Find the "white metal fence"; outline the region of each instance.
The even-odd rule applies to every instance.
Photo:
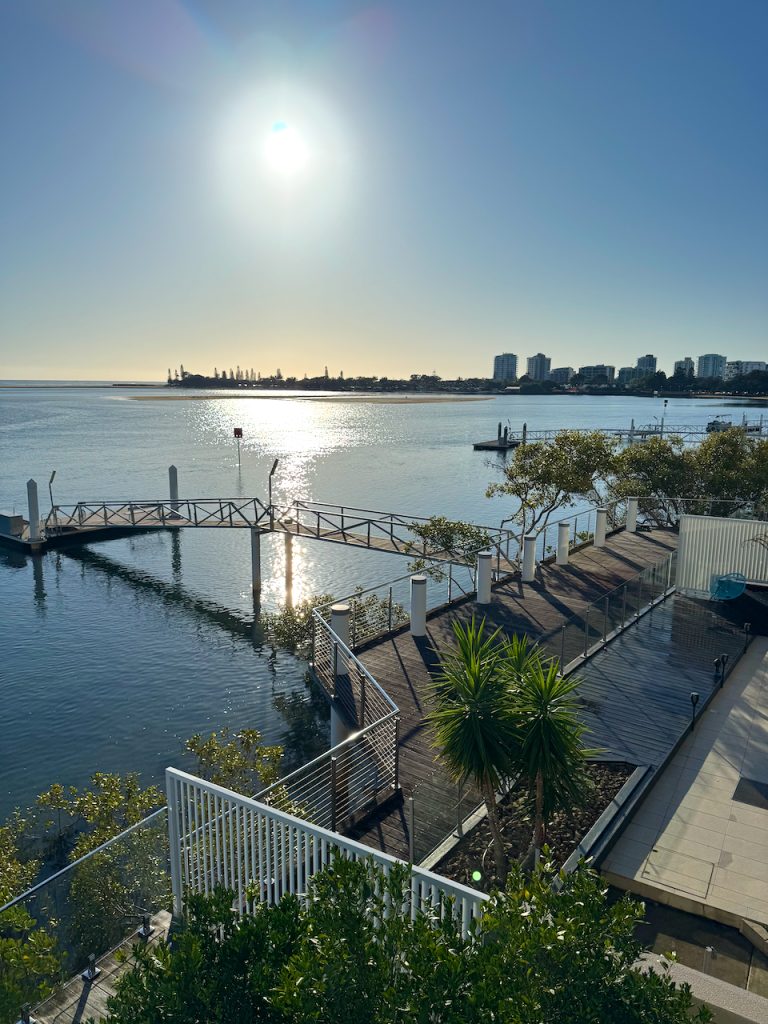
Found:
[[[722,518],[683,514],[680,519],[677,584],[681,591],[709,597],[713,577],[731,573],[741,573],[749,583],[768,583],[768,523],[756,519]]]
[[[398,860],[301,819],[170,767],[166,773],[174,914],[183,914],[185,896],[191,893],[208,893],[220,885],[234,892],[234,909],[241,915],[252,912],[258,903],[276,904],[286,893],[305,895],[311,877],[328,866],[336,855],[353,860],[373,860],[387,875]],[[486,895],[415,866],[411,868],[410,911],[413,916],[420,910],[440,906],[446,896],[453,899],[453,911],[460,920],[463,934],[468,932],[471,921],[479,916]]]

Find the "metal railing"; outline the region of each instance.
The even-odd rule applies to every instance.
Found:
[[[746,499],[726,499],[707,496],[671,497],[646,495],[638,498],[639,518],[648,526],[676,527],[682,515],[693,515],[711,517],[768,520],[768,505],[765,501]]]
[[[335,599],[317,609],[318,613],[326,622],[330,622],[330,611],[333,604],[346,604],[350,606],[350,648],[354,651],[378,637],[397,629],[409,622],[411,606],[411,581],[414,574],[409,573],[373,587],[358,590],[347,596]],[[444,562],[428,570],[427,605],[428,612],[452,601],[472,594],[476,589],[475,575],[477,566]],[[494,577],[498,578],[504,571],[498,574],[494,568]]]
[[[123,943],[141,927],[145,918],[171,909],[171,880],[166,807],[161,808],[0,907],[0,935],[23,938],[26,943],[34,942],[37,951],[48,950],[50,955],[19,959],[19,989],[24,1001],[35,1003],[48,995],[74,974]]]
[[[317,825],[335,830],[399,789],[398,739],[399,709],[349,647],[336,635],[317,609],[313,614],[313,668],[316,679],[341,710],[348,721],[357,723],[358,730],[349,738],[257,794],[258,799],[296,814]]]
[[[554,646],[563,673],[567,673],[580,664],[661,601],[674,592],[677,553],[673,551],[665,558],[609,592],[563,624],[559,633],[554,636],[548,646]]]
[[[244,499],[160,499],[120,502],[82,502],[72,505],[54,505],[44,521],[46,533],[54,535],[73,529],[91,529],[108,527],[125,529],[136,528],[144,529],[170,527],[256,527],[268,529],[270,522],[270,508],[256,498]]]
[[[414,863],[421,863],[452,835],[460,839],[464,833],[464,824],[483,802],[483,798],[478,788],[470,783],[457,783],[450,778],[444,768],[438,764],[429,778],[418,783],[405,803],[405,810],[409,842],[409,859]]]
[[[276,904],[286,892],[305,896],[312,876],[330,865],[335,856],[372,861],[387,874],[401,861],[251,798],[247,798],[178,770],[166,769],[174,914],[182,915],[186,893],[208,893],[219,884],[235,892],[234,910],[241,915],[252,912],[259,903]],[[412,867],[408,913],[442,906],[460,920],[463,935],[468,933],[473,920],[479,917],[485,894],[419,868]]]
[[[255,528],[350,545],[398,553],[412,557],[424,557],[434,561],[451,561],[455,556],[449,551],[435,551],[413,529],[414,525],[430,523],[430,518],[300,500],[267,504],[256,498],[174,498],[134,501],[89,501],[68,505],[54,505],[42,523],[47,536],[57,536],[72,530],[106,528],[136,529],[195,527]],[[502,547],[508,548],[517,535],[497,527],[477,526],[487,532],[500,561]]]
[[[591,506],[547,523],[537,534],[536,557],[543,559],[555,555],[557,550],[558,532],[561,523],[569,523],[569,551],[583,544],[591,542],[594,538],[598,509],[607,510],[607,528],[609,532],[616,530],[626,525],[627,506],[626,499],[615,499],[615,500]]]

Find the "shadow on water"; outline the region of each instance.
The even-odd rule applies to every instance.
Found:
[[[42,556],[33,556],[7,549],[0,550],[0,566],[23,571],[31,560],[35,603],[41,615],[45,615],[46,590],[45,569],[49,559],[49,587],[51,567],[57,576],[64,558],[80,564],[82,571],[95,571],[129,586],[133,592],[181,611],[198,621],[202,619],[252,648],[265,667],[272,682],[272,704],[287,726],[281,742],[285,750],[284,768],[289,772],[327,749],[329,709],[320,688],[312,684],[308,669],[305,675],[306,690],[303,694],[278,692],[279,658],[281,654],[295,658],[299,665],[306,664],[299,652],[275,642],[269,635],[257,602],[254,602],[254,616],[246,616],[189,592],[182,585],[182,545],[179,533],[171,533],[171,567],[173,582],[163,581],[141,570],[129,567],[86,547],[72,547]]]
[[[1,547],[0,552],[0,567],[12,570],[25,570],[29,562],[32,562],[33,587],[34,600],[37,610],[44,615],[46,595],[43,565],[44,555],[32,555],[15,549]]]

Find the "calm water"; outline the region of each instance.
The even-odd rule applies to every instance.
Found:
[[[0,818],[13,806],[26,806],[54,780],[81,786],[92,772],[139,770],[145,781],[159,781],[166,764],[185,765],[182,743],[191,733],[229,727],[259,727],[268,740],[284,743],[292,765],[327,747],[329,729],[321,698],[313,700],[305,682],[305,665],[291,654],[260,645],[254,638],[249,539],[246,531],[185,531],[177,535],[153,534],[95,544],[30,559],[0,550],[0,708],[3,714],[0,759]],[[85,500],[167,497],[167,465],[177,465],[182,497],[266,497],[267,472],[276,456],[280,461],[274,484],[275,499],[301,498],[427,515],[438,513],[496,525],[510,510],[504,502],[483,497],[498,457],[472,452],[472,441],[494,436],[498,420],[533,429],[643,424],[663,414],[662,400],[624,398],[502,397],[488,401],[444,404],[379,404],[262,397],[208,401],[135,401],[141,390],[0,390],[0,509],[26,512],[26,479],[38,479],[42,508],[47,508],[47,480],[55,468],[54,499],[62,504]],[[341,594],[404,574],[408,562],[396,555],[356,551],[321,542],[294,542],[294,599],[325,592]],[[285,603],[282,537],[263,539],[264,608],[275,609]],[[741,416],[742,406],[706,401],[669,400],[667,423],[704,423],[720,412]],[[232,437],[234,425],[244,428],[241,468]]]

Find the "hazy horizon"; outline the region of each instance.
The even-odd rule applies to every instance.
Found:
[[[494,355],[514,351],[521,360],[541,350],[558,366],[606,363],[621,368],[650,351],[668,374],[675,359],[711,352],[745,360],[768,357],[768,136],[766,124],[768,7],[762,0],[680,0],[618,5],[614,0],[569,0],[426,4],[242,0],[119,0],[96,7],[85,0],[30,0],[0,9],[0,86],[4,135],[0,204],[4,244],[0,262],[0,371],[5,379],[163,381],[168,365],[205,373],[238,364],[287,375],[403,376],[435,371],[443,378],[491,376]]]

